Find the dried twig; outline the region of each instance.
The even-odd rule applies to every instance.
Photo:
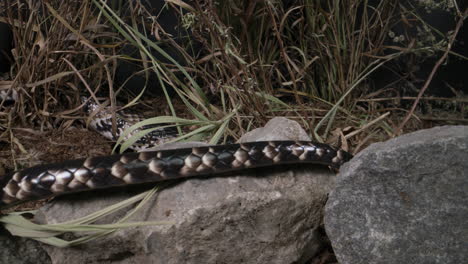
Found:
[[[386,113],[373,120],[365,125],[361,128],[357,130],[352,132],[352,133],[346,135],[345,138],[348,139],[356,135],[365,130],[369,127],[380,121],[390,115],[390,112],[386,112]]]
[[[397,135],[401,135],[402,129],[408,121],[413,114],[420,100],[426,89],[427,89],[440,65],[445,61],[449,53],[461,27],[463,24],[464,19],[468,16],[468,9],[466,9],[461,17],[457,23],[455,30],[450,39],[447,48],[442,56],[437,62],[433,68],[431,72],[424,85],[420,91],[411,109],[405,117],[404,119],[398,127],[394,132]]]

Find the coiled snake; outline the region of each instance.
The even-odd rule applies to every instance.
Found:
[[[325,144],[299,141],[266,141],[258,142],[198,147],[124,154],[66,161],[61,163],[36,166],[16,172],[10,175],[0,178],[0,208],[6,207],[26,201],[81,191],[91,190],[142,183],[164,181],[178,178],[206,176],[226,172],[275,165],[304,163],[321,164],[337,169],[345,162],[352,158],[351,154]],[[109,138],[113,137],[109,130],[109,117],[101,113],[91,122],[91,126]],[[161,141],[173,136],[173,131],[156,130],[154,134],[147,136],[146,140]],[[127,121],[118,117],[118,134],[124,126],[128,126]],[[95,110],[93,105],[89,105],[88,111]]]

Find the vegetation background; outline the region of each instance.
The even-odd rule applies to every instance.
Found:
[[[417,67],[428,61],[434,61],[430,68],[439,69],[434,60],[439,59],[445,66],[453,62],[466,64],[467,55],[452,49],[466,15],[456,1],[372,1],[364,0],[342,1],[294,0],[286,1],[153,1],[150,5],[142,1],[42,1],[32,2],[7,0],[1,5],[2,21],[12,27],[14,43],[10,72],[2,83],[2,90],[16,93],[17,101],[0,115],[3,131],[0,137],[10,148],[9,152],[22,149],[16,128],[32,128],[44,131],[55,129],[63,131],[76,124],[76,120],[84,120],[80,96],[108,98],[102,104],[118,111],[138,103],[142,112],[153,111],[151,116],[163,115],[164,117],[150,119],[145,124],[169,123],[179,128],[181,139],[203,139],[218,143],[235,140],[247,131],[262,125],[274,116],[284,116],[298,121],[318,141],[337,144],[356,153],[372,142],[381,141],[409,131],[441,124],[466,123],[466,83],[448,84],[435,90],[450,90],[445,97],[426,96],[424,93],[434,76],[419,76]],[[445,12],[452,28],[441,31],[423,19],[423,15],[431,12]]]

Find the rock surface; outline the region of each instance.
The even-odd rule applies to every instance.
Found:
[[[337,178],[337,183],[328,200],[325,213],[325,228],[340,264],[357,263],[465,263],[468,259],[467,243],[468,239],[468,126],[444,126],[412,133],[385,142],[372,145],[354,157],[352,161],[343,166]]]
[[[324,166],[291,166],[279,168],[266,168],[247,171],[241,175],[188,180],[159,192],[158,197],[131,219],[135,221],[172,221],[173,225],[139,227],[116,232],[110,237],[75,248],[61,249],[45,246],[54,263],[216,263],[302,263],[316,254],[324,244],[323,235],[318,231],[323,219],[323,208],[328,195],[334,184],[334,173]],[[79,197],[58,199],[41,210],[42,217],[51,223],[74,219],[129,197],[130,193],[106,193],[94,194],[82,193]],[[296,131],[300,126],[293,121],[278,118],[270,121],[267,126],[275,129],[266,129],[255,137],[250,136],[249,140],[294,139],[305,140],[309,138],[297,137],[306,133]],[[296,129],[290,130],[291,122]]]
[[[6,231],[2,228],[0,228],[0,263],[3,264],[11,263],[12,264],[38,264],[36,263],[47,264],[52,263],[50,258],[41,246],[39,242],[23,238],[15,237],[12,236]]]
[[[275,117],[268,122],[264,127],[257,128],[243,135],[239,141],[240,142],[266,141],[281,140],[291,140],[310,141],[310,138],[298,122],[282,117]]]

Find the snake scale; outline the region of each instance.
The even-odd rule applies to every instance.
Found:
[[[235,144],[196,147],[168,150],[127,153],[116,155],[66,161],[61,163],[40,165],[22,170],[0,178],[0,208],[5,208],[22,202],[76,192],[151,182],[157,182],[180,178],[207,176],[216,174],[266,166],[304,163],[321,164],[337,169],[352,157],[349,153],[325,144],[301,141],[264,141]],[[91,126],[109,138],[113,138],[112,133],[108,132],[110,118],[102,114],[96,116]],[[147,136],[146,140],[154,140],[161,141],[172,136],[172,131],[167,132],[156,129],[155,134]],[[127,125],[127,120],[117,120],[118,130]],[[91,107],[88,111],[96,110]]]

